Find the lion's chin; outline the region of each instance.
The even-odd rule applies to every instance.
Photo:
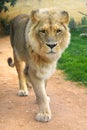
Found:
[[[58,57],[58,53],[57,53],[53,51],[50,51],[45,54],[45,55],[49,60],[56,61]]]

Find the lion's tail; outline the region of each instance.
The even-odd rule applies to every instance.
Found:
[[[16,66],[15,65],[15,64],[10,56],[7,61],[9,66],[12,67]]]

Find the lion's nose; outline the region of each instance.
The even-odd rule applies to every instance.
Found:
[[[57,45],[57,43],[55,44],[45,44],[52,49]]]

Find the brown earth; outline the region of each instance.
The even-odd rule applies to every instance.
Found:
[[[18,81],[16,71],[14,67],[14,69],[10,68],[7,64],[7,58],[12,55],[12,50],[10,44],[9,37],[5,37],[7,38],[1,38],[0,41],[0,130],[87,130],[87,89],[82,86],[79,85],[70,81],[66,81],[64,76],[62,72],[60,70],[56,71],[54,75],[49,79],[47,87],[47,92],[51,99],[51,104],[52,116],[53,114],[52,119],[50,122],[46,123],[42,123],[38,122],[35,120],[35,116],[38,110],[38,107],[36,103],[35,105],[35,96],[32,88],[30,91],[30,93],[28,97],[21,97],[17,96],[18,86]]]

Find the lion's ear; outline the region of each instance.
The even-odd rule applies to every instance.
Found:
[[[35,23],[33,22],[39,21],[39,10],[33,10],[31,13],[30,17],[32,22]]]
[[[63,10],[60,14],[60,19],[61,23],[66,24],[70,23],[69,22],[69,16],[68,12],[64,11]]]

